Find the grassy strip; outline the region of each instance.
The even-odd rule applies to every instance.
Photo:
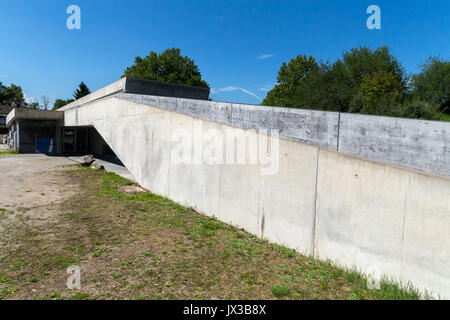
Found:
[[[441,118],[439,119],[442,121],[446,121],[450,122],[450,115],[446,114],[442,114]]]
[[[416,289],[410,286],[403,287],[389,280],[382,281],[379,289],[369,289],[366,277],[357,271],[340,268],[332,264],[301,255],[286,247],[270,243],[244,231],[205,216],[152,193],[126,194],[120,191],[123,186],[132,185],[130,181],[111,173],[100,172],[87,169],[81,169],[65,172],[71,181],[79,181],[84,192],[64,203],[59,221],[35,228],[23,219],[0,236],[0,297],[18,297],[48,299],[284,299],[418,299],[423,298]],[[82,292],[75,293],[65,289],[66,267],[81,263],[83,272]],[[39,289],[37,297],[31,293],[31,288]]]
[[[5,151],[0,151],[0,155],[16,154],[18,154],[18,152],[14,150],[7,150]]]

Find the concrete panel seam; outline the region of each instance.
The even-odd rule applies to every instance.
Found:
[[[220,166],[219,169],[219,182],[218,199],[218,213],[217,211],[218,216],[217,219],[220,219],[221,205],[221,193],[222,175],[222,166]]]
[[[315,186],[314,201],[313,218],[313,222],[312,226],[313,228],[312,232],[311,253],[313,257],[317,257],[318,255],[318,250],[316,246],[316,234],[317,214],[317,205],[318,185],[319,164],[319,160],[320,150],[321,149],[317,148],[316,172],[315,179]]]
[[[406,222],[407,202],[408,188],[410,180],[410,174],[409,172],[406,174],[405,183],[406,181],[405,190],[404,204],[403,211],[403,223],[402,238],[402,242],[401,247],[402,245],[402,251],[400,265],[400,278],[402,277],[403,273],[404,260],[405,242],[405,230]]]
[[[168,181],[167,194],[167,198],[169,198],[171,193],[170,194],[170,189],[171,171],[171,152],[169,152],[169,158],[168,175]],[[172,136],[172,116],[169,112],[169,117],[170,133]],[[169,145],[171,146],[171,141]]]
[[[233,126],[233,104],[230,104],[230,120],[229,122],[230,126]]]
[[[338,121],[337,126],[338,124],[337,131],[337,140],[336,145],[337,143],[336,150],[338,153],[339,151],[340,135],[341,116],[341,112],[339,112],[338,115]]]

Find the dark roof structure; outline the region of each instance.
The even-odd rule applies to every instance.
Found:
[[[0,105],[0,114],[6,114],[6,115],[10,113],[14,108],[15,107]]]

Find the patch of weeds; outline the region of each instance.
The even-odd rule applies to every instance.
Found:
[[[377,299],[388,300],[413,300],[426,299],[424,300],[432,299],[432,296],[427,292],[421,294],[419,290],[413,287],[411,283],[404,285],[400,285],[393,281],[388,279],[384,279],[380,281],[380,289],[371,290],[371,292]]]
[[[276,251],[281,252],[279,253],[285,254],[289,257],[294,257],[298,254],[294,250],[281,245],[275,244],[273,244],[274,247]]]
[[[172,293],[166,293],[164,296],[168,299],[175,299],[175,295]]]
[[[240,278],[246,281],[247,284],[250,285],[261,284],[258,282],[260,281],[256,279],[257,275],[257,272],[255,271],[249,271],[251,272],[247,272],[240,275]]]
[[[224,260],[228,259],[230,255],[231,254],[227,251],[224,251],[221,256],[221,259]]]
[[[92,299],[88,293],[77,293],[68,298],[70,300],[92,300]]]
[[[112,250],[108,248],[102,248],[104,247],[100,248],[99,248],[95,250],[92,256],[94,257],[98,257],[102,255],[103,253],[107,253],[112,251]]]
[[[62,298],[61,294],[57,292],[54,292],[52,293],[47,297],[51,300],[62,300]]]
[[[274,296],[279,298],[283,297],[288,296],[291,294],[291,289],[285,285],[281,284],[276,284],[271,287],[271,291]]]

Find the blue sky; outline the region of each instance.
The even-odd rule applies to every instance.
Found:
[[[151,51],[161,52],[170,47],[181,48],[182,54],[193,58],[200,68],[203,77],[214,90],[211,96],[214,100],[259,104],[276,81],[277,72],[282,62],[301,54],[311,55],[319,59],[334,61],[345,50],[362,45],[374,48],[386,44],[400,60],[408,72],[418,72],[418,64],[429,56],[439,55],[448,60],[450,56],[450,4],[448,0],[419,1],[415,0],[376,1],[354,0],[313,0],[281,1],[211,0],[207,1],[179,0],[152,1],[124,0],[52,0],[1,0],[0,15],[0,82],[20,84],[27,97],[38,99],[42,95],[50,96],[52,105],[55,98],[69,98],[79,83],[84,80],[92,91],[118,80],[126,67],[132,64],[136,56],[145,56]],[[367,6],[377,4],[381,9],[382,30],[370,30],[366,28]],[[73,4],[81,6],[81,30],[68,30],[66,8]]]

